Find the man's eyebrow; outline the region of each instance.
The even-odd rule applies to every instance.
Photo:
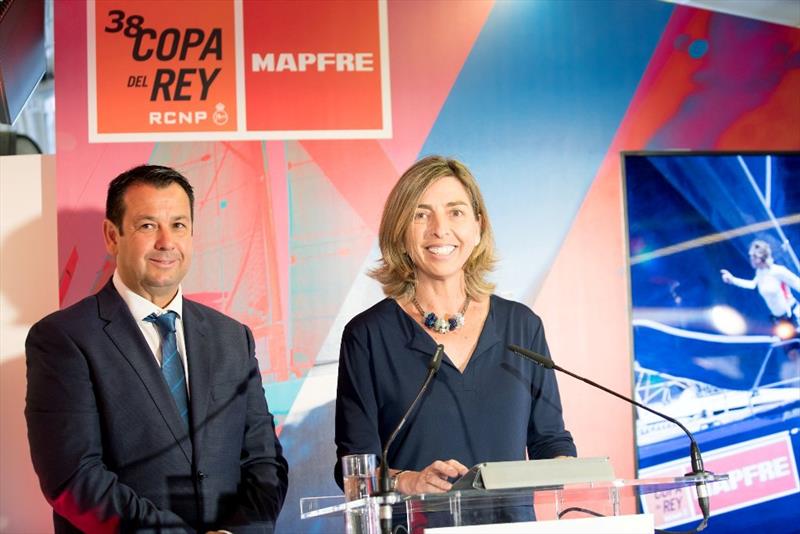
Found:
[[[144,220],[151,220],[155,221],[159,219],[157,216],[149,214],[141,214],[134,217],[132,221],[137,222]],[[181,214],[181,215],[172,216],[171,220],[174,221],[188,219],[190,219],[189,215],[185,215]]]

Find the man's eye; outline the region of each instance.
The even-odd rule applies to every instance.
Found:
[[[139,228],[142,230],[151,230],[155,229],[155,224],[151,223],[142,223]]]
[[[427,212],[416,212],[414,215],[414,219],[417,220],[423,220],[427,218]]]

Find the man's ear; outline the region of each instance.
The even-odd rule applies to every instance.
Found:
[[[103,222],[103,236],[106,249],[109,255],[116,257],[119,243],[120,231],[113,222],[106,218]]]

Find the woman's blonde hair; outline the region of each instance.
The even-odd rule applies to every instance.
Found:
[[[415,294],[416,278],[415,266],[406,251],[405,241],[408,228],[411,223],[419,200],[426,189],[438,179],[453,176],[463,185],[471,201],[473,211],[480,224],[480,240],[464,266],[466,293],[473,299],[490,294],[495,287],[486,278],[496,262],[492,229],[484,201],[475,179],[467,167],[457,160],[434,155],[418,160],[402,175],[386,200],[379,230],[379,244],[382,256],[377,267],[368,274],[382,284],[385,295],[392,298],[409,298]]]

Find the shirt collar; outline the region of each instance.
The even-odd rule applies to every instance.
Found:
[[[177,293],[170,303],[163,309],[129,289],[124,283],[119,275],[118,270],[115,270],[112,280],[115,288],[122,298],[128,307],[132,315],[137,322],[142,320],[154,313],[160,315],[168,311],[174,311],[178,315],[178,319],[182,317],[182,287],[179,285]]]

